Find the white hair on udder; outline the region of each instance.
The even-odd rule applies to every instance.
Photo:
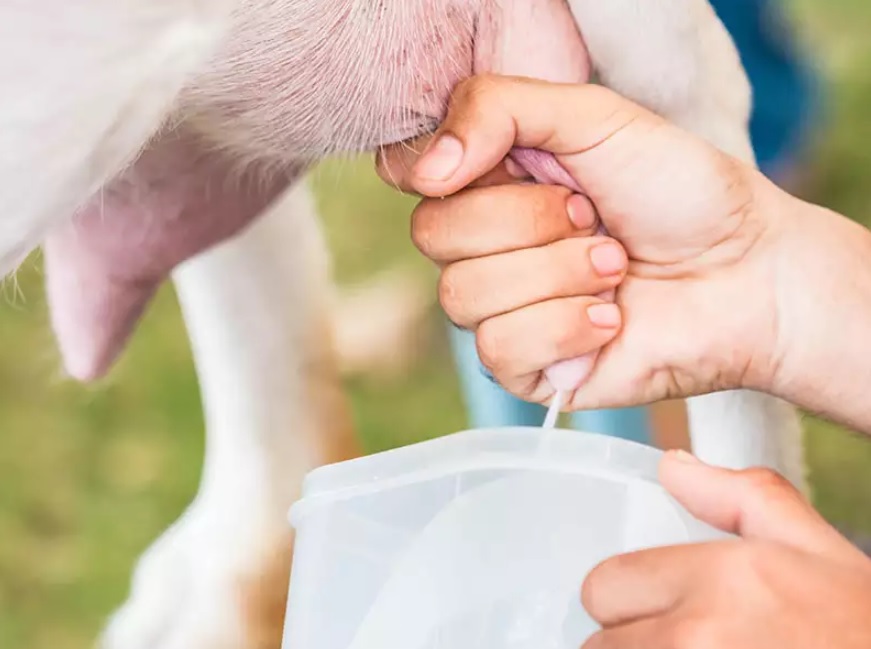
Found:
[[[71,216],[72,212],[133,160],[167,118],[179,94],[225,34],[232,0],[76,0],[4,0],[0,5],[0,90],[4,99],[0,107],[0,276],[9,273],[43,238],[51,226]]]
[[[432,3],[428,0],[338,0],[329,13],[315,3],[298,0],[244,0],[235,14],[232,34],[207,70],[185,94],[192,124],[214,145],[248,158],[314,161],[335,153],[371,149],[384,142],[411,136],[433,128],[441,114],[424,114],[413,104],[427,88],[447,89],[471,73],[474,30],[478,11],[467,1]],[[442,96],[429,102],[443,110],[446,98]]]
[[[245,168],[256,162],[268,173],[272,167],[312,163],[334,153],[362,151],[433,130],[442,115],[451,87],[472,73],[475,29],[483,7],[491,8],[494,1],[448,0],[336,0],[331,11],[310,0],[82,0],[71,4],[65,0],[7,0],[0,5],[0,87],[4,95],[0,123],[0,275],[10,272],[48,233],[134,161],[155,134],[183,121],[203,137],[205,146],[224,151]]]

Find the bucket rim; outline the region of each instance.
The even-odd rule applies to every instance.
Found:
[[[593,433],[563,429],[545,429],[538,427],[503,427],[472,429],[313,469],[304,479],[302,497],[293,504],[288,514],[291,525],[297,527],[310,513],[327,505],[364,495],[439,478],[447,475],[497,469],[534,470],[565,474],[582,474],[620,482],[645,482],[659,487],[658,468],[663,451],[634,441]]]

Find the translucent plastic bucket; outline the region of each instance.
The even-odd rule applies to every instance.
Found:
[[[291,521],[297,532],[283,649],[575,649],[598,628],[580,605],[580,587],[588,571],[605,558],[636,549],[716,539],[726,536],[689,516],[656,482],[660,451],[620,439],[573,431],[532,428],[504,428],[466,432],[318,469],[306,478],[303,498],[291,509]]]

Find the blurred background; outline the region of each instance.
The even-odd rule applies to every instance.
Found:
[[[79,649],[90,647],[107,614],[126,597],[132,562],[183,510],[196,490],[203,453],[202,425],[197,386],[182,321],[170,286],[165,288],[152,307],[119,366],[107,382],[88,388],[62,381],[47,321],[38,260],[30,261],[15,283],[5,283],[0,305],[0,648]],[[871,224],[871,4],[863,0],[790,0],[788,5],[806,49],[822,74],[826,113],[799,187],[802,195]],[[435,276],[408,241],[408,214],[413,203],[383,187],[370,171],[370,160],[326,164],[316,175],[315,183],[340,283],[349,285],[401,264],[432,287]],[[357,424],[368,452],[460,430],[466,422],[439,312],[433,307],[427,332],[411,365],[400,373],[347,379]],[[808,416],[808,445],[817,506],[834,522],[852,531],[871,533],[871,443]]]

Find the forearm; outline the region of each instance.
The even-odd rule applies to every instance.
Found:
[[[829,210],[790,198],[783,202],[788,212],[783,214],[784,238],[775,268],[777,292],[777,337],[779,349],[775,350],[771,392],[805,409],[858,430],[871,434],[871,231]]]

